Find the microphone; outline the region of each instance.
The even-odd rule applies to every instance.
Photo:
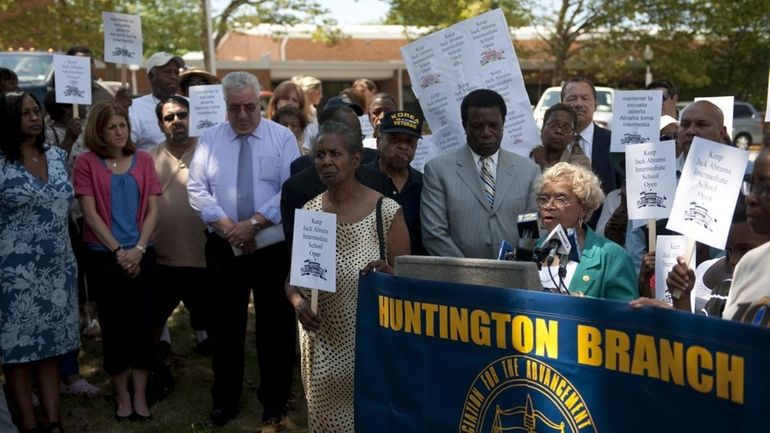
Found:
[[[559,223],[550,233],[543,244],[546,245],[549,251],[548,255],[546,259],[546,264],[550,267],[557,254],[568,256],[572,248],[567,234],[561,225]]]
[[[519,241],[514,252],[515,259],[521,261],[532,261],[536,244],[540,234],[539,230],[540,230],[537,213],[528,213],[526,214],[521,214],[517,216],[517,228],[519,237]]]

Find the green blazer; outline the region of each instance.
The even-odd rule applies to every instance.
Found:
[[[589,297],[627,301],[635,299],[639,297],[636,272],[631,258],[624,248],[596,233],[589,227],[585,226],[585,242],[582,248],[580,261],[568,286],[569,291],[573,293],[579,292]],[[543,237],[538,243],[542,243]]]

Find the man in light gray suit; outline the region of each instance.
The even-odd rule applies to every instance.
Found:
[[[479,89],[467,94],[461,105],[461,117],[468,145],[432,160],[425,166],[421,204],[421,218],[423,242],[429,254],[436,256],[478,258],[496,258],[502,241],[506,240],[514,246],[518,242],[517,215],[536,211],[535,197],[533,186],[540,173],[538,166],[530,160],[500,148],[506,111],[505,102],[499,94],[491,90]]]

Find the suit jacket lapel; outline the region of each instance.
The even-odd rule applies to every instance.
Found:
[[[485,209],[489,209],[489,205],[482,189],[480,176],[475,166],[474,159],[466,145],[464,151],[459,152],[456,162],[456,171],[458,176],[461,180],[479,201],[483,205]]]

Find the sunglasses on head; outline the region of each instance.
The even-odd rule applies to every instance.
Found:
[[[188,116],[188,112],[181,111],[183,112],[171,113],[164,116],[163,115],[163,120],[167,122],[169,122],[173,121],[175,117],[177,117],[181,120],[185,120]]]

